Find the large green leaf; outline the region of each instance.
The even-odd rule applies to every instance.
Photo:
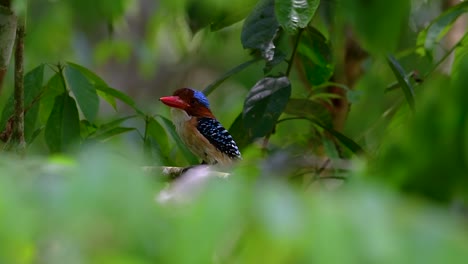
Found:
[[[310,22],[319,6],[320,0],[275,0],[275,11],[276,17],[279,23],[287,33],[292,34],[296,34],[299,28],[305,28]]]
[[[313,85],[319,85],[328,81],[332,75],[334,71],[333,59],[332,54],[332,50],[324,35],[316,29],[312,27],[308,27],[302,34],[300,42],[298,47],[297,54],[304,68],[308,81]]]
[[[29,143],[35,130],[38,117],[39,109],[39,97],[42,91],[43,85],[42,87],[44,72],[44,65],[42,64],[25,75],[24,80],[24,100],[25,114],[24,118],[25,124],[25,131],[24,129],[26,143]]]
[[[468,12],[468,2],[462,2],[450,8],[443,13],[430,23],[424,30],[419,33],[416,44],[417,48],[416,52],[422,56],[426,55],[431,55],[433,50],[436,45],[441,39],[451,28],[458,17],[464,13]]]
[[[264,59],[267,61],[272,61],[275,54],[275,44],[273,43],[279,28],[279,24],[275,16],[274,9],[274,0],[260,0],[251,13],[246,19],[243,26],[241,34],[241,41],[244,48],[259,51]]]
[[[96,90],[95,85],[73,64],[68,64],[64,71],[64,77],[66,81],[67,87],[71,89],[79,105],[81,110],[86,118],[91,122],[93,122],[97,115],[99,108],[99,99]]]
[[[392,56],[388,56],[387,59],[388,63],[397,79],[399,84],[402,89],[406,99],[408,103],[412,110],[414,110],[415,104],[414,95],[414,91],[411,83],[408,76],[402,67],[396,59]]]
[[[69,146],[77,142],[80,138],[80,124],[78,110],[74,99],[65,92],[55,98],[55,102],[45,128],[45,140],[51,152],[60,152],[65,150]]]
[[[24,119],[25,125],[24,129],[26,142],[29,143],[35,130],[38,116],[39,108],[39,96],[42,91],[42,87],[44,71],[44,65],[42,64],[28,72],[24,77],[24,100],[25,114]],[[1,130],[4,130],[8,119],[12,116],[14,109],[14,99],[13,95],[11,95],[4,107],[1,118],[0,125]]]
[[[96,88],[99,87],[104,86],[108,86],[106,82],[92,71],[80,65],[71,62],[67,62],[67,64],[75,68],[88,78],[88,79]],[[98,89],[97,92],[98,96],[105,100],[106,101],[115,109],[116,109],[116,104],[115,97],[103,92]]]
[[[96,89],[101,92],[111,96],[118,99],[126,104],[136,111],[139,115],[144,115],[144,112],[140,110],[137,106],[135,102],[131,97],[120,91],[111,87],[107,86],[97,86]]]
[[[291,94],[291,85],[288,78],[285,76],[280,77],[267,77],[259,81],[255,85],[250,91],[247,96],[244,103],[243,115],[244,125],[249,134],[253,138],[262,137],[272,132],[277,120],[285,108]]]
[[[54,74],[46,84],[43,95],[42,94],[40,102],[39,118],[41,123],[46,123],[48,119],[54,105],[55,98],[66,91],[64,84],[63,79],[59,73]]]

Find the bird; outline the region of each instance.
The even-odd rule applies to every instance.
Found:
[[[172,120],[176,128],[177,133],[191,152],[203,160],[204,164],[212,165],[217,164],[223,166],[227,166],[231,165],[237,160],[242,159],[241,154],[237,145],[233,138],[215,117],[210,109],[210,104],[203,92],[190,88],[182,88],[175,91],[172,96],[161,97],[160,101],[171,108]]]

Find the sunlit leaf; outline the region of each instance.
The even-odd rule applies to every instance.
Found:
[[[414,110],[415,105],[414,94],[414,90],[411,83],[404,70],[397,60],[392,56],[391,55],[387,57],[387,59],[388,63],[391,68],[401,87],[408,103],[412,110]]]
[[[299,28],[305,28],[309,23],[312,19],[320,3],[320,0],[275,0],[275,13],[279,23],[284,28],[287,33],[291,34],[295,34]]]
[[[75,100],[66,93],[64,93],[55,98],[55,102],[45,128],[45,140],[51,152],[59,152],[63,151],[72,144],[77,142],[80,138],[80,124],[78,110],[76,106]]]
[[[291,94],[291,85],[287,77],[283,76],[284,77],[266,77],[255,84],[248,94],[245,100],[243,114],[244,126],[251,137],[255,138],[264,136],[272,132],[277,120],[285,108]]]
[[[275,52],[275,45],[273,42],[277,34],[279,28],[279,24],[275,16],[274,9],[274,0],[260,0],[251,13],[246,19],[243,26],[241,34],[241,40],[242,44],[245,49],[251,49],[259,51],[267,62],[273,60]]]
[[[417,48],[416,52],[422,56],[425,56],[426,54],[431,55],[433,50],[438,42],[439,42],[452,27],[457,18],[464,13],[468,12],[468,2],[464,1],[450,8],[440,15],[434,20],[422,31],[418,35],[416,44]]]
[[[73,93],[79,105],[81,110],[86,118],[91,122],[93,122],[97,115],[99,108],[99,100],[97,94],[95,85],[89,81],[89,80],[74,64],[69,64],[64,70],[64,77],[68,87]]]

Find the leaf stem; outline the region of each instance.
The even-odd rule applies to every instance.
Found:
[[[289,76],[290,72],[291,72],[295,56],[300,40],[301,37],[304,30],[303,28],[299,28],[298,33],[296,37],[296,38],[293,49],[290,59],[288,61],[288,67],[286,71],[286,76],[290,77]]]

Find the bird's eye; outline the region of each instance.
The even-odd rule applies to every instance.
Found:
[[[191,99],[190,102],[191,105],[193,105],[197,102],[196,101],[195,99]]]

